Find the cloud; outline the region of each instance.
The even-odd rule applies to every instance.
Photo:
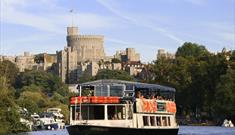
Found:
[[[195,5],[203,5],[209,0],[185,0],[185,1]]]
[[[1,12],[1,16],[0,21],[5,23],[21,25],[28,26],[38,30],[62,34],[65,33],[63,28],[71,24],[71,15],[67,12],[62,12],[67,10],[54,3],[58,1],[56,0],[40,0],[36,1],[28,0],[0,0],[2,1]],[[107,28],[115,26],[115,22],[118,22],[115,18],[99,15],[95,13],[84,13],[80,12],[82,13],[76,13],[75,15],[75,19],[79,26],[85,29],[92,29]],[[35,8],[33,7],[38,8],[38,9],[40,13],[30,11],[30,8]],[[49,13],[50,7],[49,9],[47,5],[53,5],[54,9],[50,12]],[[40,5],[42,6],[37,6]]]
[[[178,44],[182,44],[184,42],[183,40],[172,33],[171,33],[165,29],[160,27],[158,27],[155,25],[153,25],[145,19],[136,19],[139,18],[138,15],[134,16],[131,16],[130,14],[123,12],[121,12],[121,9],[117,9],[116,10],[115,5],[113,0],[112,1],[106,0],[97,0],[97,2],[104,6],[106,8],[114,14],[120,17],[121,18],[122,18],[129,22],[138,26],[141,26],[152,30],[156,32],[160,33],[165,36],[172,40],[176,41]]]

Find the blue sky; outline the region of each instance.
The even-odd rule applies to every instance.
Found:
[[[1,26],[0,53],[6,55],[18,55],[26,51],[34,53],[39,53],[43,52],[54,53],[58,50],[62,50],[66,44],[66,27],[71,25],[71,15],[69,12],[70,9],[74,9],[74,24],[78,26],[81,34],[96,34],[105,36],[105,51],[107,55],[113,55],[116,50],[121,50],[130,47],[136,48],[137,52],[141,53],[141,59],[146,62],[154,60],[158,49],[162,48],[172,53],[176,51],[179,46],[188,41],[200,44],[205,45],[208,50],[214,52],[221,51],[223,47],[230,49],[235,49],[235,0],[1,0],[1,6],[0,15]]]

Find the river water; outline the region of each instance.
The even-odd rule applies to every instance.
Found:
[[[178,135],[235,135],[235,128],[228,128],[212,126],[180,126],[180,129]],[[68,135],[68,133],[66,129],[62,130],[50,131],[41,131],[31,132],[23,135]]]

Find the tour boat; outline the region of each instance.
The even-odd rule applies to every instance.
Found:
[[[173,88],[155,84],[150,84],[126,81],[116,80],[99,80],[80,84],[77,86],[78,90],[78,96],[71,97],[70,102],[70,124],[67,128],[69,135],[177,135],[179,127],[176,121],[176,105],[174,101],[174,97],[175,89]]]

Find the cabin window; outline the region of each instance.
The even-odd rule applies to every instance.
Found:
[[[115,96],[122,97],[123,95],[123,86],[119,85],[121,86],[110,86],[110,96]]]
[[[134,92],[132,91],[125,91],[125,96],[128,97],[133,97],[134,96]]]
[[[83,86],[85,87],[82,87],[82,89],[81,93],[82,91],[81,95],[84,96],[94,96],[94,87],[90,86],[91,87],[86,86],[88,87]]]
[[[126,85],[126,90],[133,90],[134,88],[134,86],[132,85]]]
[[[156,126],[156,121],[154,120],[156,120],[154,116],[150,116],[150,120],[151,126]]]
[[[163,124],[161,125],[166,126],[167,126],[167,117],[162,117],[162,122]]]
[[[95,93],[96,96],[108,96],[108,86],[96,86]]]
[[[80,107],[78,106],[76,107],[72,107],[72,120],[79,120],[80,112]],[[76,112],[75,110],[76,108]]]
[[[111,120],[122,120],[126,119],[125,106],[117,105],[108,105],[108,119]]]
[[[168,125],[171,126],[170,116],[169,118],[168,116]]]
[[[149,117],[147,116],[143,116],[143,122],[144,126],[149,126],[150,125],[149,122]]]
[[[82,120],[103,120],[104,118],[104,106],[95,105],[91,106],[84,105],[83,107],[82,105]]]
[[[157,126],[161,126],[161,117],[157,116],[156,118]]]

